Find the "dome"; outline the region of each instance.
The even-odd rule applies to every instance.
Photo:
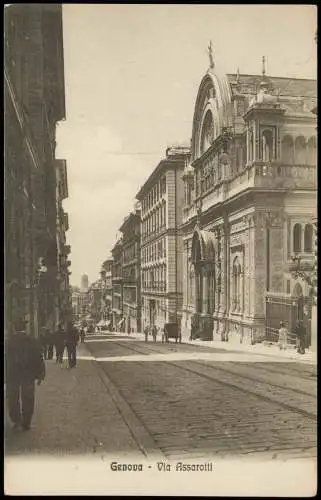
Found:
[[[277,102],[277,97],[269,93],[268,87],[268,83],[264,81],[262,81],[260,85],[260,90],[257,96],[257,98],[256,102],[260,103],[273,104]]]

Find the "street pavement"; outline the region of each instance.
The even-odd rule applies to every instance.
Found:
[[[46,361],[46,378],[42,385],[36,388],[36,400],[34,417],[30,431],[26,432],[13,430],[7,425],[5,449],[6,454],[47,454],[61,456],[73,454],[81,454],[102,455],[117,450],[120,456],[140,452],[127,425],[121,417],[118,409],[108,392],[85,346],[81,344],[78,348],[78,360],[76,368],[68,369],[66,355],[62,365],[57,365],[55,361]]]
[[[56,456],[83,454],[94,456],[113,453],[119,456],[135,456],[174,459],[214,456],[223,458],[252,456],[264,459],[316,458],[316,367],[313,363],[289,358],[276,351],[274,355],[254,351],[226,348],[226,343],[201,343],[163,344],[143,341],[143,336],[113,333],[87,337],[85,345],[79,345],[77,368],[69,369],[65,358],[63,367],[47,360],[47,378],[37,390],[36,407],[31,430],[27,432],[8,430],[6,434],[6,455],[37,454],[48,454]]]

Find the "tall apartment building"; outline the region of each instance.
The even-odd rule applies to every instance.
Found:
[[[130,213],[125,219],[120,229],[123,235],[122,239],[123,243],[123,314],[125,321],[125,332],[141,332],[141,288],[140,265],[140,227],[141,223],[140,216],[141,212],[140,207],[136,207],[134,212]]]
[[[316,214],[316,118],[312,111],[316,104],[316,82],[311,80],[267,76],[263,65],[262,75],[229,74],[219,75],[212,64],[201,81],[196,101],[193,122],[191,164],[185,169],[185,203],[182,229],[184,237],[183,267],[184,271],[184,293],[182,327],[183,336],[199,336],[204,339],[219,339],[253,343],[265,339],[276,340],[280,321],[286,321],[291,333],[298,319],[303,319],[308,331],[308,343],[311,329],[311,308],[308,284],[292,275],[292,255],[300,256],[302,268],[308,271],[314,263],[313,220]]]
[[[40,325],[55,328],[57,320],[60,316],[59,265],[57,242],[57,161],[55,157],[56,144],[55,139],[57,122],[65,118],[64,60],[63,55],[62,4],[11,4],[5,8],[4,15],[5,40],[4,44],[5,110],[5,271],[5,330],[6,334],[12,330],[13,323],[18,319],[26,318],[31,333],[37,336]]]
[[[90,285],[88,292],[88,301],[89,313],[92,320],[96,323],[103,319],[103,301],[102,303],[103,295],[103,283],[101,278]]]
[[[113,260],[114,259],[110,258],[103,262],[100,273],[103,284],[103,294],[102,298],[103,302],[103,319],[106,321],[112,321],[112,278]]]
[[[57,218],[56,229],[57,251],[58,259],[58,294],[57,298],[58,302],[56,324],[66,323],[72,319],[72,308],[69,281],[70,272],[69,268],[71,264],[69,256],[71,250],[70,245],[67,245],[66,238],[66,233],[69,228],[69,222],[68,215],[63,208],[63,200],[68,197],[67,169],[65,160],[56,160],[56,176],[57,180],[56,185],[56,214]]]
[[[111,251],[113,259],[112,282],[112,309],[113,327],[117,330],[124,331],[123,304],[123,243],[121,237],[115,244]]]
[[[142,328],[151,323],[163,328],[165,322],[180,322],[183,289],[182,274],[182,238],[179,231],[182,221],[182,213],[184,202],[184,185],[183,176],[184,168],[190,154],[190,148],[181,146],[166,149],[166,156],[157,166],[141,188],[136,197],[141,202],[141,272]]]

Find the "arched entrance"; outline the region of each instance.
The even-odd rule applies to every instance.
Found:
[[[215,271],[215,240],[214,235],[211,231],[206,231],[196,228],[194,232],[192,240],[191,261],[194,268],[195,280],[195,314],[192,320],[192,330],[191,334],[192,338],[201,338],[204,340],[213,340],[213,315],[215,307],[215,280],[216,276]]]

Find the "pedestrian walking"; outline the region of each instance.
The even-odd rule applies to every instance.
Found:
[[[47,328],[47,358],[48,360],[52,360],[53,359],[54,347],[54,334],[51,329]]]
[[[297,349],[297,353],[301,354],[305,354],[305,349],[306,329],[301,319],[297,323],[294,333],[295,332],[297,344],[296,342]]]
[[[56,333],[55,334],[54,339],[56,354],[56,363],[62,364],[64,351],[65,347],[66,333],[64,329],[62,324],[60,324]]]
[[[66,344],[68,355],[69,368],[72,368],[76,366],[76,352],[77,346],[79,339],[79,335],[76,327],[74,326],[70,323],[68,326],[66,334]]]
[[[45,377],[45,366],[41,343],[36,339],[27,334],[26,329],[27,321],[19,321],[15,326],[15,331],[6,343],[6,355],[5,359],[6,365],[6,376],[7,392],[9,415],[15,429],[21,426],[23,430],[28,430],[30,427],[34,410],[35,390],[35,380],[39,386]]]
[[[81,344],[82,343],[86,342],[85,341],[85,332],[84,328],[81,328],[80,333]]]
[[[280,351],[281,350],[286,350],[287,347],[288,331],[284,322],[280,322],[279,337],[278,342]]]
[[[46,361],[48,353],[47,336],[46,328],[45,327],[41,327],[40,329],[39,336],[39,342],[41,346],[43,354],[43,357]]]
[[[144,330],[145,338],[145,342],[148,342],[149,326],[147,325],[146,325]]]
[[[156,325],[153,325],[152,328],[152,332],[153,342],[156,343],[158,330]]]

